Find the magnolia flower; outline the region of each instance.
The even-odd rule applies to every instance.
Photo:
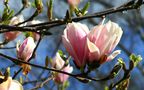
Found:
[[[62,36],[62,40],[64,45],[66,49],[69,53],[74,59],[74,61],[77,67],[84,67],[86,63],[87,57],[87,51],[86,47],[87,47],[86,41],[87,35],[89,32],[89,30],[87,26],[83,24],[79,23],[77,23],[71,22],[73,23],[69,23],[64,31],[64,35]]]
[[[69,66],[71,65],[64,66],[65,63],[64,60],[60,57],[59,53],[56,53],[56,55],[53,59],[51,64],[53,68],[58,69],[56,70],[60,70],[65,72],[70,73],[73,71],[73,67]],[[65,74],[59,73],[55,73],[55,77],[54,78],[55,82],[60,83],[64,83],[66,80],[67,82],[67,80],[69,76]]]
[[[8,42],[13,40],[21,33],[16,31],[12,32],[13,31],[4,33],[4,38],[6,42]],[[23,15],[19,15],[19,16],[16,17],[16,16],[11,19],[9,25],[15,25],[19,23],[24,21],[24,19]]]
[[[64,34],[62,37],[63,43],[66,49],[69,53],[74,59],[74,61],[78,67],[83,67],[87,64],[98,62],[100,64],[101,64],[107,61],[111,60],[119,54],[120,54],[120,50],[114,51],[111,55],[111,53],[117,45],[120,40],[121,37],[123,32],[122,29],[115,23],[110,21],[104,25],[102,24],[99,25],[94,27],[89,33],[89,31],[88,27],[86,25],[79,23],[75,23],[73,22],[68,24],[65,30],[64,29]]]
[[[1,83],[0,84],[0,90],[23,90],[23,88],[21,84],[17,81],[16,80],[12,80],[12,78],[10,77],[8,77],[7,80]],[[1,76],[0,78],[4,79],[2,78],[5,78]]]
[[[92,62],[95,61],[100,63],[101,64],[107,61],[111,60],[117,56],[119,53],[120,55],[120,50],[118,50],[114,51],[111,55],[111,53],[117,45],[119,42],[121,38],[123,32],[121,28],[116,23],[109,21],[109,22],[103,25],[101,24],[99,25],[94,27],[88,35],[87,41],[88,51],[89,51],[88,58],[89,56],[88,62]]]
[[[28,25],[38,24],[42,22],[38,20],[37,20],[33,20],[29,22],[27,22],[27,26]],[[32,36],[36,42],[37,41],[38,41],[40,37],[40,35],[34,32],[33,31]]]
[[[19,48],[17,45],[17,57],[22,60],[26,61],[31,57],[35,47],[36,47],[36,43],[35,45],[34,41],[32,37],[27,37],[29,38],[26,38],[20,46]]]

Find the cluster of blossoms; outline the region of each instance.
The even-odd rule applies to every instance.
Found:
[[[36,33],[34,32],[29,34],[31,35],[25,39],[21,45],[18,45],[17,43],[17,49],[16,47],[17,51],[17,55],[18,59],[22,60],[27,62],[32,55],[33,52],[35,47],[36,47],[36,45],[34,41],[39,41],[37,40],[41,37]],[[3,42],[7,43],[14,40],[21,32],[17,31],[10,31],[12,32],[8,32],[4,33],[4,37],[5,41]],[[23,15],[20,15],[13,17],[10,21],[9,25],[15,25],[24,21],[24,19]],[[28,72],[29,70],[30,72],[30,66],[25,64],[21,64],[21,67],[23,67],[23,73],[27,74]],[[33,20],[33,21],[28,22],[24,24],[20,25],[21,26],[36,24],[41,23],[41,22],[37,20]]]
[[[33,33],[33,37],[28,37],[25,39],[21,45],[17,45],[17,55],[18,59],[22,60],[27,62],[32,55],[33,52],[36,46],[35,42],[34,41],[35,38],[36,42],[39,38],[39,35],[35,33]],[[0,90],[23,90],[23,88],[21,84],[17,81],[16,80],[12,80],[12,78],[10,77],[8,77],[7,80],[1,82],[0,85]],[[12,41],[22,32],[14,31],[14,32],[12,31],[10,32],[8,32],[4,33],[4,38],[6,43],[10,42],[8,41]],[[20,15],[16,17],[13,17],[10,21],[9,25],[15,25],[19,23],[24,21],[24,19],[22,15]],[[25,24],[26,25],[27,24],[28,25],[40,23],[40,21],[34,21],[36,20],[32,21],[28,23]],[[20,65],[24,68],[22,69],[28,69],[26,64],[25,64]],[[4,76],[0,76],[0,79],[3,80],[4,78]],[[24,24],[22,25],[20,26],[23,26]]]
[[[72,22],[73,23],[68,23],[64,31],[64,35],[62,36],[62,40],[65,47],[68,53],[73,57],[75,65],[79,68],[84,69],[87,65],[88,69],[94,69],[100,65],[115,58],[119,53],[120,55],[120,50],[115,50],[117,51],[112,52],[115,48],[119,42],[121,38],[123,32],[121,28],[118,24],[117,24],[113,22],[109,21],[106,23],[102,23],[96,26],[91,30],[89,30],[87,26],[84,24]],[[35,42],[36,40],[37,42],[40,37],[37,33],[32,33],[31,37],[27,37],[23,42],[21,45],[17,45],[17,58],[26,62],[31,58],[33,53],[36,46]],[[53,59],[51,63],[51,67],[57,70],[60,70],[64,72],[71,73],[72,73],[73,69],[73,67],[68,64],[69,65],[66,65],[64,60],[60,57],[59,53],[56,53],[56,55]],[[0,90],[23,90],[22,86],[18,81],[14,80],[13,81],[11,77],[8,77],[6,81],[0,82]],[[53,79],[56,83],[61,84],[67,81],[67,80],[69,76],[66,74],[55,72],[53,72],[54,77]],[[4,33],[5,43],[15,40],[14,39],[21,33],[17,31],[14,32],[10,31],[12,32],[8,32]],[[20,15],[16,17],[13,17],[10,21],[9,25],[15,25],[19,23],[24,21],[24,16]],[[68,0],[68,2],[71,6],[73,9],[78,6],[81,0]],[[42,23],[38,20],[34,20],[21,25],[19,26],[22,26],[35,24]],[[23,66],[21,65],[23,69],[28,67],[24,64]],[[4,76],[0,76],[0,80],[4,78]]]
[[[66,49],[73,58],[75,63],[78,68],[83,68],[87,65],[91,67],[95,67],[96,64],[100,64],[99,65],[107,61],[111,60],[117,56],[119,53],[120,55],[120,50],[117,50],[112,53],[112,52],[117,45],[120,40],[121,37],[123,32],[121,28],[115,23],[110,21],[109,20],[106,24],[102,24],[102,23],[96,26],[90,31],[89,30],[87,26],[83,24],[79,23],[74,23],[76,22],[69,23],[64,31],[64,35],[62,37],[63,43]]]
[[[89,30],[87,26],[84,24],[72,22],[73,23],[69,23],[64,31],[64,35],[62,36],[62,40],[65,47],[69,54],[74,58],[74,62],[78,68],[83,68],[87,65],[89,68],[93,69],[102,64],[105,62],[109,61],[116,57],[119,53],[120,55],[120,50],[117,50],[112,53],[112,52],[115,48],[119,42],[121,38],[123,32],[119,25],[113,22],[109,21],[108,22],[104,24],[102,23],[96,26],[91,30]],[[23,60],[27,62],[32,55],[33,52],[35,47],[36,47],[34,40],[32,37],[27,37],[20,46],[17,46],[17,57],[21,60]],[[73,71],[73,67],[72,67],[68,64],[69,65],[65,65],[65,61],[60,57],[59,53],[57,53],[53,60],[51,64],[52,68],[63,71],[69,73],[70,73]],[[54,73],[54,81],[58,83],[62,83],[64,82],[68,79],[68,75],[60,73]],[[20,32],[8,32],[4,34],[5,38],[6,41],[10,41],[15,39]],[[10,25],[13,25],[18,24],[18,23],[23,21],[22,16],[18,16],[20,17],[15,17],[11,19]],[[27,25],[36,24],[41,22],[39,21],[30,21],[32,22],[28,22]],[[40,37],[35,33],[33,34],[36,40]],[[0,89],[2,86],[1,85],[0,83]]]
[[[35,47],[36,47],[35,42],[33,42],[38,40],[40,36],[36,33],[32,33],[31,36],[32,37],[27,37],[19,47],[17,44],[17,57],[22,60],[27,61],[29,61],[27,60],[31,57]],[[17,36],[21,33],[17,31],[10,31],[12,32],[8,32],[4,33],[4,36],[5,42],[13,41],[16,37],[17,39]],[[24,21],[24,19],[23,15],[19,15],[14,17],[10,20],[10,21],[9,25],[15,25],[19,23]],[[41,23],[41,22],[37,20],[33,20],[33,21],[28,22],[24,24],[20,25],[21,26],[29,25]]]
[[[87,64],[88,66],[88,67],[92,69],[98,67],[96,66],[102,64],[105,62],[109,61],[113,59],[119,54],[120,54],[120,50],[117,50],[112,53],[112,52],[115,48],[119,42],[121,38],[123,32],[121,28],[115,23],[110,21],[106,22],[108,23],[102,24],[102,23],[96,26],[90,31],[86,25],[79,23],[74,23],[76,22],[69,23],[64,31],[64,35],[62,37],[63,43],[66,49],[73,58],[75,63],[78,68],[84,68]],[[68,65],[66,66],[63,64],[65,63],[63,59],[60,57],[59,53],[57,53],[52,62],[52,67],[56,69],[70,73],[73,71],[73,68]],[[54,79],[57,83],[61,83],[65,82],[68,78],[68,75],[63,74],[59,73],[54,73],[55,77]]]

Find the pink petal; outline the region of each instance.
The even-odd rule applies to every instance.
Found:
[[[74,58],[75,62],[79,65],[77,66],[81,66],[84,62],[85,58],[85,47],[86,47],[85,45],[86,41],[86,37],[89,31],[86,25],[80,24],[81,23],[76,23],[72,22],[74,23],[69,23],[64,31],[65,40],[62,41],[68,42],[71,46],[64,46],[68,48],[69,47],[73,49],[73,51],[71,52],[69,48],[68,53],[69,51],[69,54],[70,52]],[[75,53],[73,54],[72,54],[72,53]]]
[[[66,36],[62,36],[62,40],[64,45],[66,49],[69,53],[74,59],[78,65],[81,65],[81,62],[79,61],[77,56],[72,46],[67,38],[64,37]]]

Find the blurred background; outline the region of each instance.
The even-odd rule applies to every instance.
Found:
[[[129,62],[129,54],[131,53],[140,54],[144,59],[144,6],[141,6],[141,8],[136,10],[132,10],[121,12],[111,14],[106,16],[108,18],[112,21],[117,23],[122,27],[123,31],[124,32],[121,40],[119,44],[115,50],[119,49],[122,50],[121,54],[117,56],[114,60],[105,63],[91,73],[91,75],[95,77],[100,78],[104,77],[109,74],[110,71],[117,61],[118,57],[122,57],[128,66]],[[45,58],[46,56],[51,57],[55,56],[56,51],[59,49],[65,52],[66,54],[66,51],[61,41],[61,36],[65,27],[65,25],[64,25],[62,26],[55,27],[50,29],[50,32],[53,34],[49,36],[44,36],[41,43],[36,52],[36,57],[30,62],[32,63],[41,65],[45,66]],[[123,4],[129,0],[81,0],[81,2],[78,7],[81,8],[88,2],[90,2],[90,6],[87,14],[90,14],[105,10],[113,7],[117,7]],[[104,87],[108,85],[112,82],[114,82],[118,79],[122,78],[123,72],[119,72],[121,73],[115,78],[117,79],[110,80],[106,82],[105,81],[101,82],[96,82],[92,81],[92,82],[86,84],[79,81],[71,77],[69,78],[70,84],[67,90],[104,90]],[[34,87],[41,82],[43,78],[45,78],[49,76],[49,71],[47,71],[33,67],[32,68],[32,69],[28,75],[29,76],[23,76],[20,72],[16,78],[18,80],[21,75],[24,79],[24,82],[33,81],[33,82],[28,83],[24,83],[24,90],[29,90]],[[143,90],[144,86],[143,84],[144,82],[144,62],[143,59],[136,68],[132,71],[131,76],[129,88],[128,90]],[[66,10],[70,9],[69,8],[69,5],[67,1],[68,0],[53,0],[53,17],[59,19],[61,19],[65,17]],[[11,76],[13,76],[15,72],[15,71],[19,70],[19,66],[15,65],[10,61],[4,59],[4,58],[0,57],[0,70],[4,72],[7,67],[11,67]],[[46,2],[50,0],[43,0],[43,3],[44,7],[43,11],[40,15],[35,18],[35,20],[40,20],[44,22],[48,21],[47,12],[47,6]],[[89,28],[89,29],[101,22],[101,18],[90,18],[92,19],[87,19],[79,22],[86,24]],[[10,8],[17,12],[22,8],[22,5],[21,0],[9,0],[9,4]],[[57,90],[57,86],[51,79],[51,81],[44,85],[42,88],[38,89],[39,90]],[[25,19],[29,18],[34,12],[35,8],[31,6],[23,10],[22,13],[23,14]],[[15,48],[13,49],[0,49],[0,52],[13,57],[16,57],[16,50]],[[20,34],[14,41],[8,43],[5,47],[8,47],[15,46],[17,41],[19,40],[22,42],[24,38],[24,34]],[[4,8],[3,1],[4,0],[0,0],[0,14],[2,14]],[[73,67],[74,65],[74,69],[77,70],[72,60],[70,62]],[[3,34],[1,34],[1,42],[3,39]],[[34,0],[29,0],[30,2],[34,2]],[[73,17],[77,17],[74,14]],[[77,71],[73,71],[76,72],[77,74]]]

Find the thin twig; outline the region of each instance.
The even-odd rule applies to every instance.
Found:
[[[43,81],[47,79],[48,78],[42,78],[38,80],[37,78],[37,80],[27,81],[26,81],[22,84],[24,85],[32,83],[35,83]]]
[[[61,19],[53,21],[43,23],[30,25],[22,27],[11,26],[7,25],[0,25],[0,33],[7,32],[4,30],[3,29],[13,30],[12,31],[14,30],[15,31],[29,31],[39,33],[36,31],[41,31],[42,33],[46,35],[48,34],[48,30],[44,30],[47,29],[57,26],[64,25],[66,23],[66,19],[64,18],[65,19]],[[88,15],[87,16],[77,17],[72,18],[72,21],[76,22],[86,19],[100,17],[111,14],[118,12],[122,12],[124,11],[136,9],[143,5],[144,3],[140,4],[140,5],[136,7],[133,5],[128,6],[123,6],[123,5],[125,5],[126,4],[121,5],[121,6],[117,7],[115,7],[99,12]],[[123,7],[122,6],[121,8],[122,5]]]
[[[24,6],[13,16],[16,16],[20,14],[25,8],[25,6]]]
[[[11,47],[0,47],[0,49],[15,49],[17,47],[15,46]]]
[[[42,87],[48,82],[51,80],[52,80],[53,76],[52,75],[50,76],[45,80],[41,83],[35,87],[30,90],[36,90]]]
[[[59,70],[52,68],[45,67],[40,65],[34,64],[27,62],[14,58],[11,57],[3,54],[1,52],[0,55],[1,56],[8,59],[13,62],[17,62],[30,65],[34,67],[35,67],[47,70],[56,72],[66,74],[73,77],[77,79],[82,78],[86,80],[95,81],[103,81],[103,79],[97,79],[89,77],[83,76],[80,74],[75,74],[69,73]]]

